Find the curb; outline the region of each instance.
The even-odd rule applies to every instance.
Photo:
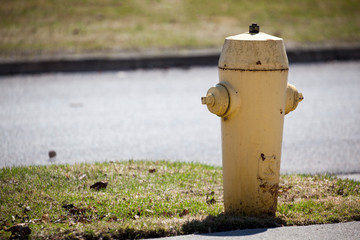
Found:
[[[196,66],[216,66],[220,55],[220,51],[212,49],[210,50],[186,50],[186,51],[146,54],[141,54],[137,53],[131,54],[120,54],[113,56],[95,56],[91,55],[83,56],[69,56],[53,58],[45,58],[18,60],[11,61],[7,60],[0,60],[0,75],[25,74],[60,72],[83,72],[106,71],[120,71],[141,69],[172,68],[186,68]],[[337,61],[360,60],[360,45],[349,47],[333,47],[288,49],[287,54],[290,63],[303,63],[316,62]]]

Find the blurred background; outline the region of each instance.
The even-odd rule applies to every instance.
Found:
[[[183,68],[118,71],[119,64],[107,72],[97,69],[89,73],[59,73],[0,76],[0,167],[19,165],[58,163],[109,161],[136,159],[195,161],[213,165],[221,165],[221,146],[219,118],[209,113],[199,100],[209,88],[219,82],[215,61],[213,66]],[[225,37],[247,32],[249,24],[257,22],[263,32],[284,38],[287,49],[306,49],[332,48],[360,46],[360,0],[305,0],[299,1],[277,0],[221,0],[11,0],[0,0],[0,66],[7,68],[6,62],[16,62],[23,66],[30,61],[74,58],[85,60],[83,65],[87,65],[86,58],[107,57],[146,56],[174,52],[181,56],[185,52],[195,52],[199,51],[220,53]],[[337,173],[360,173],[360,103],[358,95],[360,87],[360,61],[346,62],[291,64],[289,74],[289,82],[295,84],[304,95],[305,99],[296,110],[285,117],[283,148],[282,171],[306,173],[326,172]],[[48,154],[53,149],[57,154],[56,160],[50,159]],[[58,60],[55,65],[65,63]]]
[[[0,58],[13,58],[37,56],[55,56],[65,54],[97,53],[106,54],[117,52],[136,51],[140,52],[205,48],[221,49],[225,37],[248,31],[248,25],[255,22],[261,26],[261,30],[267,33],[284,38],[288,47],[308,45],[344,45],[360,43],[360,0],[305,0],[299,1],[277,0],[273,1],[261,0],[257,1],[247,0],[146,0],[26,0],[0,0]]]

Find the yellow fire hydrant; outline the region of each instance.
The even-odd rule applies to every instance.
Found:
[[[278,193],[284,115],[294,110],[303,98],[302,94],[298,92],[295,86],[287,83],[288,69],[288,60],[282,39],[260,32],[257,24],[251,24],[249,32],[226,38],[222,50],[218,65],[219,73],[219,82],[216,86],[209,89],[206,96],[201,98],[202,104],[206,104],[210,112],[221,117],[223,175],[224,193],[224,205],[226,213],[246,215],[274,215],[276,210]]]

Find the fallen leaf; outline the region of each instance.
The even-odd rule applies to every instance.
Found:
[[[206,203],[209,205],[211,205],[216,203],[216,200],[214,198],[210,198],[206,200]]]
[[[63,206],[62,204],[62,208],[66,209],[66,210],[76,207],[72,204],[64,204]]]
[[[74,215],[78,215],[83,213],[84,211],[84,209],[78,208],[74,207],[74,208],[69,209],[69,213]]]
[[[27,238],[27,236],[31,234],[31,230],[27,224],[23,223],[18,223],[20,224],[16,224],[8,229],[8,231],[11,231],[12,235],[21,239]]]
[[[41,219],[42,222],[45,223],[49,223],[51,221],[49,215],[50,214],[44,214]]]
[[[161,215],[165,217],[170,217],[174,215],[170,212],[168,212],[164,211]]]
[[[190,211],[188,209],[184,209],[179,215],[181,217],[182,217],[189,214]]]
[[[99,190],[107,187],[108,183],[107,181],[99,181],[101,182],[97,182],[90,186],[90,189]]]
[[[213,191],[211,191],[207,193],[207,196],[214,196],[215,192]]]
[[[215,197],[214,199],[215,192],[213,191],[211,191],[207,193],[206,196],[206,202],[208,205],[215,204],[216,202]]]
[[[119,219],[115,216],[113,216],[109,218],[108,221],[109,222],[117,222]]]
[[[206,195],[206,203],[209,205],[215,204],[216,202],[215,198],[214,197],[215,194],[214,191],[212,191],[207,194]]]

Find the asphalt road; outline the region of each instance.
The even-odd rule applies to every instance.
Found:
[[[360,222],[349,222],[343,223],[321,225],[299,226],[294,226],[274,228],[268,228],[250,229],[204,234],[198,234],[179,236],[174,237],[160,238],[163,240],[209,240],[213,239],[218,240],[290,240],[312,240],[316,239],[337,240],[354,240],[360,238]]]
[[[287,240],[311,240],[316,239],[337,240],[341,239],[342,240],[354,240],[360,238],[360,222],[347,222],[349,223],[326,224],[306,226],[297,226],[274,228],[266,228],[248,229],[225,232],[221,232],[204,234],[197,234],[163,238],[160,239],[166,240],[208,240],[212,239],[219,240]]]
[[[100,73],[24,75],[0,77],[0,167],[19,165],[50,164],[48,154],[49,150],[55,150],[57,154],[54,163],[70,163],[137,159],[154,160],[162,159],[198,162],[221,166],[220,125],[219,118],[209,113],[206,107],[201,104],[200,97],[204,95],[208,88],[216,84],[218,80],[216,67],[202,68],[153,70],[145,71],[107,72]],[[295,64],[290,66],[289,82],[297,86],[305,97],[296,110],[285,117],[282,161],[281,168],[282,173],[315,173],[319,172],[342,173],[360,173],[360,62],[337,62],[316,64]]]

